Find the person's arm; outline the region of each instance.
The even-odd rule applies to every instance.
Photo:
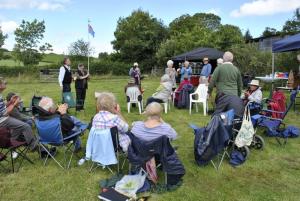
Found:
[[[188,75],[192,75],[192,68],[190,66],[188,70]]]
[[[211,73],[212,67],[210,63],[208,65],[208,72],[207,76],[209,76]]]
[[[254,102],[261,103],[262,99],[262,92],[259,90],[255,91],[257,92],[251,94],[248,98],[248,100]]]
[[[172,140],[175,140],[177,137],[177,132],[168,124],[167,124],[169,127],[167,134],[168,138]]]
[[[240,98],[242,91],[243,85],[242,81],[242,77],[239,71],[238,76],[237,83],[238,91],[238,95]]]
[[[59,84],[62,89],[63,84],[63,82],[62,84],[65,74],[65,68],[64,67],[60,67],[60,69],[58,79]]]

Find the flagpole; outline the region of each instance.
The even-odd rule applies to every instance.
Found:
[[[89,47],[90,43],[89,32],[89,26],[88,29],[88,74],[89,72]],[[88,27],[90,22],[90,21],[88,18]]]

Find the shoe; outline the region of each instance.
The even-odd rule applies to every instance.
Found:
[[[78,161],[78,165],[80,166],[84,164],[86,160],[83,158]]]
[[[12,154],[12,158],[15,159],[17,158],[19,154],[17,152],[13,152]]]

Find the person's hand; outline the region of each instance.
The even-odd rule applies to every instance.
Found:
[[[60,106],[59,104],[57,111],[62,115],[67,113],[68,105],[66,104],[61,104]]]
[[[178,68],[177,71],[178,72],[182,69]]]
[[[115,113],[118,114],[120,114],[121,110],[119,104],[117,104],[114,109],[115,109]]]

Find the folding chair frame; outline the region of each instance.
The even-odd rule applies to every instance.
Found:
[[[9,164],[9,159],[7,157],[8,153],[10,153],[11,167],[13,169],[11,169],[13,173],[18,171],[22,164],[25,158],[29,163],[34,164],[26,155],[29,149],[29,147],[24,145],[26,144],[24,143],[25,144],[20,144],[20,145],[15,147],[11,146],[7,148],[1,148],[0,154],[1,152],[4,156],[4,159],[1,161],[7,161]],[[15,160],[16,160],[21,157],[19,165],[16,169],[15,167]],[[17,159],[13,159],[13,152],[16,152],[18,154],[18,158]],[[5,169],[6,169],[2,164],[1,166]],[[7,151],[4,151],[5,150]]]

